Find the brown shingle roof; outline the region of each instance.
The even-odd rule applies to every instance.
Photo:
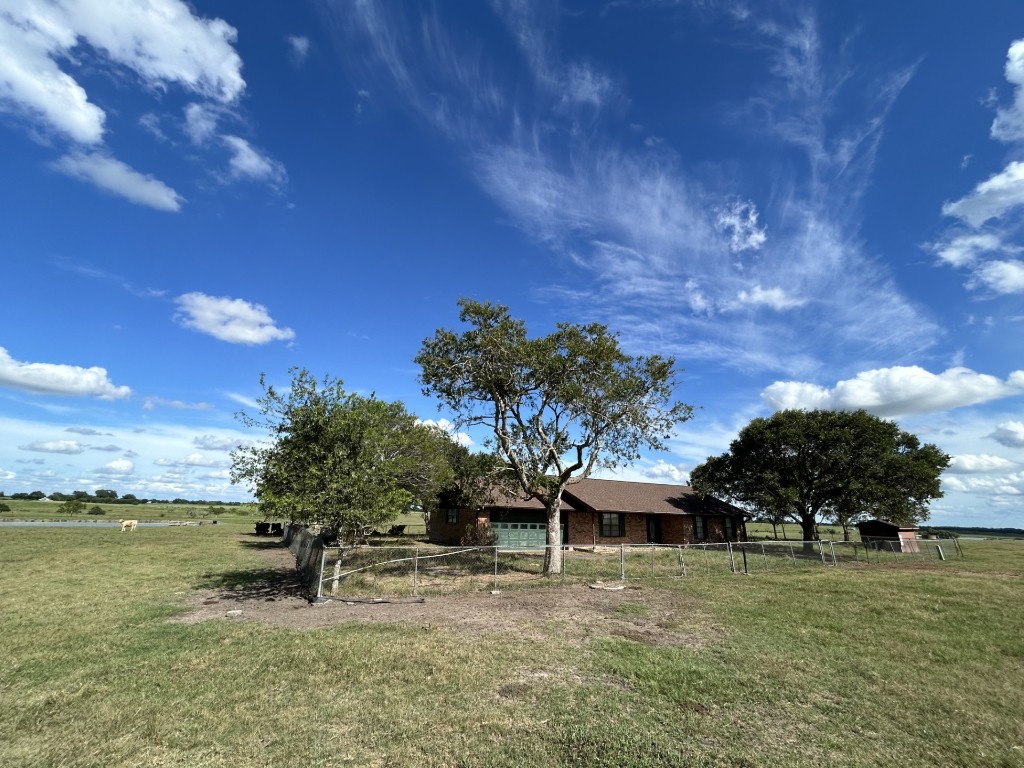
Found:
[[[710,497],[702,500],[690,486],[588,478],[566,487],[563,493],[561,509],[570,511],[623,512],[670,514],[742,514],[742,510],[719,500]],[[494,497],[488,506],[515,509],[543,510],[543,505],[535,499],[525,500],[502,495]]]

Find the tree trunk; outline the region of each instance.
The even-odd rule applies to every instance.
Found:
[[[773,521],[772,520],[771,524],[773,528],[773,539],[778,539],[778,530],[777,523]]]
[[[843,532],[844,542],[850,542],[850,535],[849,526],[848,522],[844,521],[842,525]]]
[[[808,516],[801,516],[801,525],[803,540],[806,541],[814,541],[818,540],[818,536],[816,528],[816,516],[812,515]]]
[[[560,509],[561,493],[545,504],[547,515],[546,547],[543,574],[547,576],[562,574],[562,548],[560,522]]]

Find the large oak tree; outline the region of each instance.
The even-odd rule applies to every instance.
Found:
[[[726,453],[710,458],[691,472],[691,483],[698,492],[725,498],[748,509],[753,514],[775,519],[791,519],[801,525],[804,541],[816,540],[816,523],[825,518],[836,519],[847,530],[851,523],[866,517],[880,517],[905,525],[928,519],[928,502],[942,496],[939,476],[949,463],[949,457],[933,444],[922,444],[916,436],[900,429],[898,425],[863,411],[783,410],[770,417],[755,419],[743,428]]]
[[[483,426],[490,430],[496,455],[507,466],[505,491],[541,501],[547,513],[547,542],[545,574],[562,570],[559,532],[561,496],[566,486],[587,477],[596,467],[615,467],[638,458],[642,448],[663,449],[675,425],[692,417],[693,406],[671,401],[675,384],[674,359],[657,356],[631,356],[621,351],[617,336],[604,325],[560,323],[548,336],[529,338],[524,321],[512,318],[507,307],[460,299],[460,320],[470,327],[460,333],[443,329],[424,341],[417,358],[424,394],[437,396],[441,407],[452,411],[460,426]]]

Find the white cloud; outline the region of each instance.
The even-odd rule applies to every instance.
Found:
[[[1005,212],[1024,203],[1024,162],[1012,161],[1003,170],[977,185],[971,193],[957,201],[945,203],[942,208],[943,215],[958,217],[974,227],[979,227],[988,220],[1002,216]]]
[[[943,477],[942,482],[943,488],[960,492],[980,494],[987,496],[990,503],[997,504],[1000,496],[1019,496],[1024,494],[1024,471],[1000,476],[980,476],[969,475],[965,477],[957,476],[951,476]]]
[[[73,178],[90,183],[101,189],[122,197],[132,202],[159,210],[177,212],[185,200],[174,190],[154,177],[140,173],[124,163],[102,152],[88,154],[74,151],[58,159],[51,165],[57,170]]]
[[[454,424],[446,419],[442,418],[437,420],[428,419],[424,420],[417,419],[417,423],[427,426],[436,428],[448,435],[452,441],[467,448],[475,443],[467,433],[457,431]]]
[[[70,365],[45,363],[29,363],[13,360],[5,348],[0,347],[0,386],[7,386],[35,393],[74,396],[88,396],[108,400],[130,397],[131,391],[128,386],[116,386],[109,379],[106,369],[99,367],[84,368]]]
[[[265,182],[273,186],[281,186],[287,179],[287,174],[282,164],[260,152],[245,140],[236,136],[229,135],[223,137],[223,141],[231,152],[229,163],[231,177],[235,180],[243,180]]]
[[[1024,422],[1018,421],[1009,421],[999,424],[996,428],[988,437],[992,438],[1004,446],[1016,448],[1024,448]]]
[[[719,209],[716,224],[718,229],[728,234],[730,238],[730,251],[735,252],[747,250],[759,250],[767,240],[766,232],[763,227],[758,227],[758,210],[752,202],[734,201]]]
[[[72,455],[84,453],[84,447],[76,441],[70,440],[61,440],[59,441],[43,441],[17,446],[21,450],[39,452]]]
[[[807,304],[806,300],[789,296],[782,288],[776,287],[764,289],[759,285],[755,285],[750,291],[742,290],[737,297],[737,305],[766,306],[777,311],[782,311],[799,307]]]
[[[84,427],[68,427],[63,431],[79,434],[86,436],[112,436],[112,433],[108,432],[104,432],[92,428]]]
[[[1024,262],[1016,260],[992,260],[981,265],[974,272],[967,286],[972,287],[982,285],[999,294],[1024,293]]]
[[[15,479],[18,475],[16,473],[8,470],[6,470],[0,467],[0,481],[6,481]]]
[[[643,474],[650,479],[659,480],[667,480],[677,484],[689,484],[689,470],[686,464],[671,464],[662,460],[658,460],[654,465],[644,470]]]
[[[763,402],[776,409],[814,409],[821,408],[851,410],[863,409],[884,417],[939,411],[976,404],[1024,393],[1024,371],[1014,371],[1005,382],[991,375],[981,374],[962,367],[951,368],[940,374],[933,374],[917,366],[899,366],[862,372],[852,379],[840,381],[831,389],[807,382],[783,381],[773,383],[762,392]]]
[[[301,36],[290,35],[285,38],[288,44],[289,56],[293,64],[297,67],[301,67],[305,62],[309,55],[311,46],[310,41],[307,37]]]
[[[162,406],[178,410],[188,410],[205,411],[214,409],[211,404],[203,402],[188,403],[180,400],[166,399],[154,396],[144,398],[143,410],[152,411],[157,407]]]
[[[0,97],[3,106],[83,144],[95,145],[103,139],[105,112],[90,101],[83,87],[62,68],[75,46],[84,41],[111,61],[133,71],[152,89],[159,90],[172,82],[190,91],[225,102],[234,101],[246,86],[241,75],[242,61],[232,47],[237,32],[223,20],[195,17],[187,5],[179,0],[148,0],[142,3],[129,0],[65,0],[61,2],[6,3],[0,18]]]
[[[227,462],[221,460],[208,458],[203,454],[199,452],[192,452],[182,458],[176,459],[159,458],[154,461],[154,464],[161,466],[184,468],[200,467],[217,468],[226,466]]]
[[[992,233],[959,234],[946,241],[926,246],[931,250],[946,264],[953,267],[964,267],[975,263],[980,254],[1002,250],[1004,246],[1000,238]]]
[[[987,473],[1007,470],[1016,466],[1016,463],[1001,457],[985,454],[966,454],[952,457],[947,471],[957,474]]]
[[[239,299],[209,296],[199,292],[181,295],[177,300],[179,314],[175,317],[183,326],[231,343],[250,344],[263,344],[276,340],[290,340],[296,336],[291,328],[278,328],[265,307]]]
[[[236,449],[245,441],[237,437],[206,434],[204,435],[195,437],[192,442],[197,447],[201,449],[208,450],[231,451]]]
[[[118,459],[110,462],[95,471],[98,475],[117,476],[121,477],[133,474],[135,469],[133,462],[127,459]]]
[[[1015,86],[1013,106],[999,109],[991,127],[991,134],[994,138],[1004,141],[1015,141],[1024,140],[1024,39],[1014,41],[1009,48],[1004,72],[1008,82]]]
[[[201,103],[191,103],[185,109],[185,131],[194,145],[203,145],[215,135],[220,116],[220,112],[209,105]]]

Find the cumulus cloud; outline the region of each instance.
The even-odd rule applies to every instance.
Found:
[[[229,161],[231,179],[238,180],[264,182],[276,187],[281,185],[287,180],[287,174],[282,164],[256,149],[247,141],[237,136],[230,135],[222,137],[231,154]]]
[[[102,446],[92,445],[87,446],[91,450],[105,452],[119,452],[123,449],[116,445],[112,444]]]
[[[659,459],[654,465],[646,469],[643,473],[646,477],[657,480],[666,480],[676,484],[688,484],[689,480],[689,470],[685,464],[672,464]]]
[[[1024,371],[1014,371],[1006,381],[962,367],[951,368],[938,375],[916,366],[898,366],[861,372],[852,379],[840,381],[831,389],[807,382],[783,381],[773,383],[762,392],[762,401],[776,409],[814,409],[821,408],[851,410],[862,409],[884,417],[939,411],[981,403],[1018,394],[1024,393]]]
[[[1015,141],[1024,140],[1024,39],[1013,41],[1009,49],[1004,72],[1007,81],[1015,87],[1013,105],[999,109],[991,127],[991,134],[994,138],[1004,141]]]
[[[12,480],[17,477],[16,473],[8,470],[6,470],[0,467],[0,480],[5,481]]]
[[[229,451],[234,450],[245,442],[236,437],[212,435],[208,434],[193,438],[193,445],[204,450],[212,450]]]
[[[67,0],[63,2],[7,3],[0,17],[0,49],[5,50],[0,62],[0,102],[6,110],[20,113],[35,123],[85,145],[95,145],[103,139],[105,112],[90,101],[83,86],[61,68],[74,59],[68,54],[83,41],[112,62],[131,70],[155,90],[172,83],[201,95],[223,101],[234,101],[246,86],[241,75],[242,61],[232,47],[237,31],[222,20],[197,18],[182,0],[150,0],[146,3],[110,2],[103,0]]]
[[[1001,240],[997,235],[990,233],[957,234],[948,240],[932,244],[928,248],[934,252],[942,262],[949,266],[960,267],[970,266],[976,262],[980,255],[991,252],[997,252],[1003,250],[1004,246]]]
[[[1024,471],[997,476],[974,475],[960,476],[945,476],[942,480],[943,489],[948,490],[979,494],[998,499],[999,496],[1019,496],[1024,494]]]
[[[1024,448],[1024,422],[1020,421],[1010,421],[999,424],[997,428],[987,436],[1005,446],[1013,448]]]
[[[975,270],[971,279],[968,283],[969,288],[982,285],[998,294],[1024,293],[1024,262],[1016,260],[991,260],[980,266]]]
[[[153,176],[140,173],[124,163],[102,152],[87,153],[73,152],[56,160],[52,165],[54,169],[68,176],[91,184],[102,190],[124,198],[134,203],[164,211],[177,212],[186,200],[173,189]]]
[[[1016,466],[1016,463],[1001,457],[985,454],[972,455],[972,454],[952,456],[948,471],[955,474],[986,473],[990,472],[1005,471]]]
[[[127,459],[118,459],[110,462],[95,471],[98,475],[117,476],[121,477],[133,474],[135,468],[133,462]]]
[[[775,287],[765,289],[756,284],[750,291],[744,290],[740,291],[734,306],[765,306],[778,311],[783,311],[803,306],[808,302],[804,299],[789,296],[783,288]]]
[[[291,328],[278,328],[265,307],[239,299],[210,296],[197,291],[180,296],[177,301],[179,312],[176,318],[181,325],[227,342],[252,345],[263,344],[276,340],[292,340],[296,334]]]
[[[0,347],[0,386],[7,386],[35,393],[74,396],[87,396],[110,400],[130,397],[131,391],[128,386],[116,386],[109,379],[106,369],[99,367],[84,368],[76,366],[61,364],[20,362],[13,359],[4,347]]]
[[[454,424],[446,419],[442,418],[437,420],[428,419],[426,420],[417,420],[417,423],[422,425],[436,428],[448,435],[450,439],[460,445],[467,447],[475,443],[467,433],[457,431]]]
[[[185,132],[193,143],[197,145],[204,144],[216,135],[219,119],[219,111],[209,105],[201,103],[192,103],[185,108]]]
[[[17,446],[21,450],[60,454],[73,455],[83,453],[85,448],[75,440],[60,440],[58,441],[43,441]]]
[[[153,411],[159,406],[167,407],[178,410],[192,410],[201,411],[212,410],[213,406],[211,404],[203,402],[190,403],[179,400],[170,399],[166,399],[154,396],[146,397],[143,405],[143,409],[149,411]]]
[[[176,459],[163,458],[159,458],[154,461],[154,465],[181,468],[191,468],[196,467],[217,468],[226,466],[226,461],[209,458],[199,452],[192,452],[184,457]]]
[[[1003,170],[977,185],[973,191],[959,200],[944,204],[942,210],[943,214],[959,218],[974,227],[979,227],[991,219],[1000,217],[1007,211],[1024,203],[1024,162],[1012,161]]]
[[[766,232],[763,227],[758,227],[758,210],[752,202],[734,201],[719,209],[716,221],[717,228],[729,236],[729,247],[732,252],[761,249],[767,239]]]

